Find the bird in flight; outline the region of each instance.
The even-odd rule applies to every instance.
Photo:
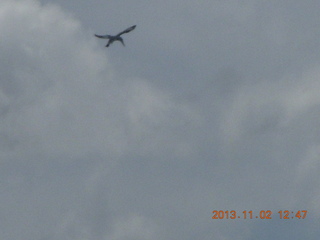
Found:
[[[116,35],[112,36],[113,35],[97,35],[95,34],[96,37],[100,38],[107,39],[109,40],[106,46],[107,47],[108,47],[115,41],[120,41],[123,45],[124,46],[125,46],[124,42],[121,36],[122,34],[127,33],[135,29],[136,27],[136,25],[135,25],[133,26],[132,26],[121,32]]]

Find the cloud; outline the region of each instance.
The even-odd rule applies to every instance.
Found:
[[[152,78],[131,76],[132,67],[121,63],[122,72],[109,63],[130,61],[129,50],[125,48],[126,54],[109,51],[76,19],[60,7],[35,1],[4,0],[0,4],[0,46],[2,53],[0,64],[0,167],[1,194],[0,223],[2,227],[0,234],[10,239],[195,239],[256,239],[259,234],[268,232],[279,222],[239,221],[212,221],[210,213],[214,210],[274,210],[296,210],[308,208],[311,220],[306,220],[304,225],[288,222],[283,225],[312,233],[311,238],[316,239],[316,228],[310,223],[319,215],[319,177],[317,177],[319,145],[318,120],[318,63],[306,61],[299,69],[292,70],[300,61],[280,69],[277,63],[287,60],[290,47],[284,47],[294,35],[293,31],[285,32],[289,23],[279,12],[269,15],[250,1],[242,5],[230,3],[213,5],[203,1],[200,16],[189,0],[188,11],[193,14],[187,16],[180,12],[179,18],[170,26],[180,26],[183,19],[195,24],[184,24],[181,35],[174,35],[173,41],[166,41],[171,34],[158,36],[151,31],[160,31],[174,18],[165,18],[159,9],[159,28],[155,28],[149,20],[150,34],[155,38],[138,44],[155,44],[153,56],[158,56],[163,48],[166,52],[159,61],[150,61],[150,55],[139,56],[134,65],[151,72]],[[193,33],[194,29],[209,36],[200,39],[200,44],[194,45],[185,37]],[[266,25],[254,19],[263,12]],[[178,95],[187,88],[193,98]],[[292,56],[307,53],[302,50],[293,52]],[[260,51],[277,46],[265,55]],[[176,9],[170,8],[170,16],[176,16]],[[172,62],[165,58],[173,55],[177,57]],[[281,20],[281,25],[276,27],[274,19]],[[213,12],[216,17],[223,21],[212,21]],[[212,25],[213,31],[203,31]],[[170,27],[172,35],[177,27]],[[165,49],[177,49],[174,53]],[[213,35],[217,44],[212,44]],[[166,8],[161,4],[154,6]]]
[[[170,97],[155,88],[142,79],[130,79],[122,81],[115,78],[103,49],[97,47],[92,37],[88,38],[87,33],[82,30],[79,23],[66,14],[56,6],[50,5],[43,6],[34,1],[23,2],[15,1],[4,1],[1,18],[10,23],[11,29],[3,25],[2,33],[12,40],[2,42],[5,50],[12,48],[15,52],[7,51],[6,56],[12,63],[9,68],[3,67],[3,72],[6,76],[1,82],[1,90],[3,122],[10,122],[11,127],[3,127],[4,134],[15,131],[19,135],[11,141],[21,140],[15,147],[29,149],[28,144],[36,144],[40,152],[65,153],[77,153],[82,154],[89,149],[113,151],[117,149],[121,152],[126,145],[127,138],[137,138],[142,131],[156,128],[169,120],[171,113],[179,117],[176,111],[180,107],[175,105]],[[125,124],[131,124],[130,129],[137,132],[125,132],[124,128]],[[29,141],[21,141],[24,137]],[[178,110],[183,114],[184,110]]]
[[[183,149],[175,153],[175,133],[180,124],[188,125],[197,120],[197,114],[187,106],[175,102],[173,98],[142,79],[118,79],[108,62],[107,50],[96,44],[94,38],[83,29],[78,21],[58,7],[50,4],[42,5],[37,1],[28,1],[1,1],[0,6],[0,31],[2,36],[0,44],[2,50],[0,92],[0,120],[2,179],[9,190],[1,202],[8,207],[1,212],[8,216],[2,223],[7,235],[16,239],[38,239],[43,237],[64,239],[68,238],[103,236],[106,223],[114,224],[113,239],[122,239],[133,234],[149,240],[153,234],[148,226],[150,222],[142,215],[136,216],[133,211],[132,219],[118,220],[103,217],[96,209],[100,209],[102,214],[105,203],[101,202],[97,205],[90,204],[98,193],[92,189],[97,188],[94,175],[98,178],[114,167],[123,156],[136,155],[140,151],[148,156],[154,151],[168,151],[174,154],[180,154]],[[31,226],[40,224],[42,231]],[[81,190],[83,184],[91,187]],[[90,211],[97,212],[95,214],[87,216]],[[21,233],[28,228],[26,235]],[[84,213],[80,210],[86,205]],[[8,214],[12,210],[17,214]],[[83,232],[80,237],[76,232]]]

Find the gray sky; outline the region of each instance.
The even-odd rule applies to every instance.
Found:
[[[0,238],[10,240],[157,240],[179,239],[228,240],[281,239],[285,240],[318,239],[320,210],[320,127],[320,32],[319,1],[246,0],[242,1],[176,0],[151,1],[85,0],[1,0],[0,5],[0,47],[1,51],[0,74]],[[211,219],[213,210],[236,210],[240,217],[243,211],[253,211],[254,217],[262,210],[273,211],[272,219]],[[137,27],[133,32],[123,35],[126,47],[117,42],[105,49],[106,41],[93,37],[94,34],[115,34],[136,23]],[[307,219],[279,219],[279,210],[308,210]]]

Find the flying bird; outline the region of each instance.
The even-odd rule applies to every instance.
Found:
[[[132,26],[121,32],[114,36],[110,35],[97,35],[95,34],[96,37],[100,38],[107,39],[109,40],[106,46],[107,47],[108,47],[115,41],[120,41],[123,45],[124,46],[125,46],[124,42],[121,36],[122,34],[127,33],[135,29],[136,27],[136,25]]]

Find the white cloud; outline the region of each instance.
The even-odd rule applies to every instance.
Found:
[[[135,215],[131,216],[126,216],[121,219],[118,219],[116,223],[115,224],[114,231],[112,235],[107,237],[109,239],[115,240],[128,239],[143,239],[147,240],[150,239],[150,240],[155,238],[155,228],[151,222],[149,220],[142,217],[140,216]]]
[[[3,174],[2,178],[8,187],[14,189],[0,202],[6,207],[20,214],[8,215],[1,226],[6,229],[9,239],[39,239],[46,236],[50,238],[70,239],[105,235],[102,225],[100,234],[95,232],[97,223],[94,216],[86,216],[87,212],[96,209],[90,203],[98,193],[94,189],[100,176],[104,177],[105,166],[113,167],[113,163],[124,155],[141,151],[149,154],[154,149],[168,149],[175,155],[174,130],[182,123],[188,125],[197,120],[197,114],[184,104],[178,104],[166,94],[142,79],[118,79],[109,64],[105,48],[97,45],[94,38],[82,29],[80,23],[55,5],[42,5],[37,1],[9,1],[0,2],[0,45],[2,50],[0,90],[0,153],[3,169],[14,169]],[[125,220],[122,227],[119,221],[115,226],[113,239],[122,239],[131,234],[150,239],[152,234],[143,216]],[[24,221],[29,223],[25,226],[32,228],[26,235],[22,234]],[[10,203],[11,194],[16,194],[18,201]],[[82,192],[82,184],[94,187]],[[172,132],[161,132],[167,126],[171,128]],[[39,231],[30,225],[37,226],[44,230]],[[13,231],[16,227],[22,231]],[[162,146],[165,141],[166,147]]]
[[[7,112],[2,119],[3,133],[12,136],[14,131],[17,136],[12,140],[20,141],[15,148],[24,148],[23,155],[32,148],[32,152],[44,152],[52,154],[67,153],[78,155],[88,151],[105,151],[118,153],[124,151],[127,146],[127,139],[132,137],[136,141],[141,141],[135,135],[155,130],[152,134],[156,134],[156,128],[170,121],[172,117],[179,118],[178,107],[164,94],[142,80],[132,79],[121,81],[122,85],[116,82],[103,48],[98,48],[81,28],[79,23],[56,7],[51,5],[42,6],[35,1],[4,1],[1,7],[3,22],[10,22],[12,28],[2,25],[1,31],[3,35],[10,37],[10,42],[1,41],[5,48],[12,47],[15,53],[7,52],[7,57],[14,63],[4,71],[6,75],[1,84],[2,109]],[[130,128],[132,132],[126,132],[125,127],[129,122]],[[153,136],[142,136],[152,142]]]
[[[298,77],[291,73],[294,64],[287,68],[284,63],[290,48],[277,52],[289,39],[286,31],[288,22],[281,22],[280,27],[274,23],[282,19],[281,11],[269,16],[262,6],[246,0],[245,4],[203,1],[194,12],[192,0],[185,5],[188,15],[172,7],[168,16],[179,16],[178,20],[163,16],[164,3],[158,3],[157,27],[150,21],[139,29],[141,35],[151,30],[139,44],[154,53],[150,55],[132,48],[107,49],[82,27],[81,23],[56,5],[42,5],[37,1],[4,0],[0,4],[0,46],[2,53],[0,64],[0,176],[2,196],[0,208],[2,235],[10,239],[110,239],[121,240],[134,238],[145,239],[213,239],[249,239],[257,236],[254,231],[263,225],[256,222],[212,222],[209,215],[213,209],[237,210],[273,208],[290,208],[294,210],[307,206],[315,213],[319,212],[318,178],[316,174],[319,149],[318,118],[318,67],[311,68],[306,61]],[[135,61],[134,67],[123,63],[125,77],[133,70],[160,73],[156,77],[165,88],[159,88],[148,79],[137,76],[122,78],[109,63],[109,54],[114,62]],[[195,97],[188,102],[181,94],[187,87]],[[195,44],[187,36],[194,32],[202,38]],[[256,19],[261,12],[265,14],[266,26]],[[227,74],[216,77],[220,67],[225,67]],[[171,33],[164,35],[169,21]],[[137,13],[127,6],[132,18]],[[176,35],[176,26],[181,26],[181,34]],[[140,55],[136,58],[131,56],[131,50]],[[138,17],[148,19],[150,13]],[[235,65],[235,74],[228,74]],[[261,73],[267,74],[253,81]],[[264,50],[276,46],[272,51]],[[179,63],[177,68],[172,62]],[[300,55],[295,53],[289,57]]]
[[[225,142],[230,143],[240,139],[252,131],[257,131],[259,132],[272,129],[276,129],[282,127],[287,127],[297,120],[308,119],[304,117],[312,112],[316,109],[320,102],[320,98],[317,89],[320,88],[318,79],[320,75],[319,67],[304,71],[300,76],[288,75],[277,81],[267,80],[240,87],[235,93],[234,98],[229,109],[226,110],[224,114],[223,128]]]

